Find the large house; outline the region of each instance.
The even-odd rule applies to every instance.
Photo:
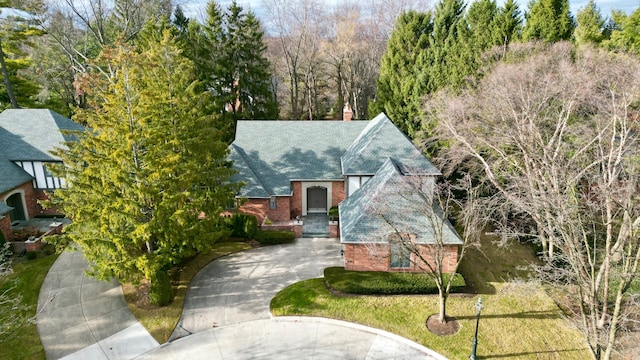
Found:
[[[51,191],[65,186],[64,179],[53,176],[48,168],[51,164],[62,163],[60,159],[50,153],[55,149],[63,147],[64,142],[70,140],[70,135],[66,134],[65,130],[83,130],[82,126],[63,116],[53,111],[44,109],[8,109],[0,114],[0,229],[9,241],[12,236],[11,225],[40,215],[49,214],[54,210],[42,208],[37,201],[46,199],[46,191]]]
[[[434,244],[434,236],[441,235],[448,247],[448,264],[452,265],[457,261],[458,247],[462,242],[447,220],[434,210],[433,217],[426,222],[417,209],[406,201],[420,202],[426,199],[415,194],[429,192],[440,172],[383,113],[369,121],[238,121],[235,141],[230,145],[230,157],[237,172],[233,180],[246,183],[238,195],[239,211],[257,216],[258,221],[284,222],[316,213],[326,214],[331,207],[339,206],[340,220],[340,236],[345,256],[345,268],[353,270],[418,271],[414,261],[401,261],[397,259],[390,243],[393,231],[385,228],[380,216],[372,211],[371,202],[384,200],[393,201],[388,214],[405,220],[406,230],[426,255]],[[393,196],[399,191],[414,194],[412,198]],[[443,225],[436,231],[428,228],[439,221]],[[419,189],[407,189],[417,183],[421,184]],[[385,250],[380,251],[371,251],[372,245]],[[402,181],[411,178],[419,181]]]

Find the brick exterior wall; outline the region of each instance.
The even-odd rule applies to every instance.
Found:
[[[11,241],[13,238],[13,233],[11,227],[11,223],[8,214],[5,214],[3,218],[1,219],[0,220],[0,232],[1,230],[5,237],[6,241]]]
[[[38,202],[37,204],[37,212],[42,215],[62,215],[59,210],[55,207],[50,207],[52,208],[44,209]],[[35,194],[36,198],[38,201],[42,201],[49,200],[49,199],[45,191],[39,190],[35,190]]]
[[[269,208],[269,199],[249,199],[240,206],[238,210],[246,214],[252,215],[256,217],[259,224],[263,222],[266,217],[267,217]]]
[[[248,199],[245,203],[240,206],[238,210],[247,214],[254,215],[257,219],[260,225],[267,217],[274,222],[278,222],[289,221],[291,217],[291,197],[285,196],[280,197],[276,197],[276,209],[270,209],[270,199]]]
[[[369,244],[343,244],[344,248],[344,266],[346,270],[359,271],[401,271],[418,272],[423,271],[412,261],[410,268],[390,268],[390,248],[388,244],[381,244],[377,245]],[[443,266],[443,272],[448,273],[452,272],[458,258],[458,247],[454,245],[446,246],[446,251],[445,260]],[[418,245],[422,257],[429,259],[433,259],[433,246],[427,245]]]
[[[332,185],[332,192],[331,207],[336,206],[345,199],[345,185],[344,181],[334,181]]]
[[[298,181],[292,181],[291,184],[292,191],[291,204],[291,208],[293,219],[297,216],[301,217],[303,213],[302,204],[302,182]]]

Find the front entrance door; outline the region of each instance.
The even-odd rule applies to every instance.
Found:
[[[5,202],[9,206],[15,208],[9,212],[9,218],[12,223],[15,221],[26,220],[22,199],[21,193],[15,193],[7,198]]]
[[[327,213],[327,188],[316,186],[318,187],[311,187],[307,189],[307,213]]]

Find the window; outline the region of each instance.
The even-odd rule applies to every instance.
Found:
[[[270,209],[277,209],[277,201],[275,196],[271,196],[270,199]]]
[[[401,239],[399,235],[394,234],[389,237],[390,243],[390,268],[409,268],[411,264],[411,252],[409,248],[403,244]]]

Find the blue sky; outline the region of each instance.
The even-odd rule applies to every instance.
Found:
[[[611,9],[622,10],[629,14],[636,10],[640,5],[640,0],[596,0],[596,4],[598,5],[603,16],[608,17],[611,13]],[[179,0],[176,2],[181,4],[188,17],[198,17],[199,14],[203,13],[208,0]],[[240,5],[247,9],[251,9],[262,19],[266,11],[263,4],[264,0],[236,0]],[[574,16],[578,10],[587,4],[588,0],[570,1],[571,11]],[[518,0],[522,11],[526,8],[530,0]],[[233,1],[231,0],[218,0],[217,2],[225,8]],[[325,0],[324,2],[329,6],[338,4],[341,0]],[[505,0],[497,0],[499,5]],[[361,2],[366,4],[366,0]],[[437,1],[431,1],[434,3]]]

